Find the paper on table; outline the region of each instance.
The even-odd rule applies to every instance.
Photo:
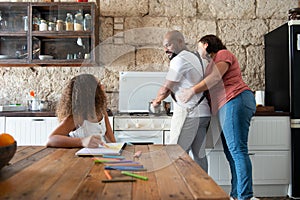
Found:
[[[93,156],[110,155],[119,155],[121,154],[123,149],[125,148],[126,144],[125,142],[121,143],[108,143],[106,144],[110,147],[108,148],[104,147],[94,148],[83,148],[76,152],[75,155],[80,156]]]

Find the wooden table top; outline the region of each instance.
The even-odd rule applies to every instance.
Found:
[[[11,164],[1,169],[0,174],[0,199],[101,199],[140,200],[197,199],[213,200],[229,199],[229,197],[178,145],[134,145],[126,147],[122,154],[128,159],[134,160],[144,165],[147,171],[139,172],[133,172],[148,177],[147,181],[130,177],[137,180],[134,182],[125,182],[103,183],[102,180],[107,179],[104,173],[104,164],[94,163],[91,157],[78,157],[74,155],[78,148],[67,149],[65,148],[49,148],[37,146],[18,147],[17,151],[14,157],[10,162]],[[111,174],[114,179],[126,176],[115,170],[111,170]],[[137,158],[132,158],[135,151],[142,151],[141,157]]]

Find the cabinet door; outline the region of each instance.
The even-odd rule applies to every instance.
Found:
[[[62,65],[67,61],[70,65],[87,64],[92,64],[95,60],[95,56],[93,51],[95,47],[95,32],[96,26],[95,22],[96,18],[95,13],[94,3],[87,3],[81,4],[75,3],[31,3],[32,12],[32,16],[30,20],[32,27],[31,47],[32,51],[31,62],[38,64],[54,64]],[[92,29],[84,29],[84,25],[83,22],[87,15],[89,16]],[[67,16],[70,18],[70,22],[65,23]],[[58,28],[59,24],[61,24],[62,28]]]
[[[228,162],[223,151],[210,151],[207,156],[208,162],[208,174],[220,185],[230,185],[231,176],[230,169]]]
[[[52,131],[58,124],[58,121],[56,117],[6,117],[6,129],[7,133],[10,133],[15,139],[16,140],[18,145],[45,145],[45,144],[47,140],[48,136]]]
[[[270,151],[275,150],[273,151],[282,150],[290,150],[290,139],[291,135],[290,122],[290,118],[287,116],[256,116],[252,118],[249,130],[248,142],[248,146],[249,150],[266,150]],[[223,150],[221,139],[219,137],[218,140],[214,147],[215,150]]]
[[[5,117],[0,117],[0,133],[4,133],[5,131]]]
[[[28,58],[27,32],[28,32],[28,3],[23,3],[13,4],[4,2],[6,3],[0,3],[0,19],[1,17],[0,24],[0,63],[6,64],[17,63],[26,63]]]
[[[269,117],[261,116],[257,116],[252,118],[249,133],[249,150],[290,150],[290,139],[291,133],[290,122],[290,118],[287,116],[277,116]]]
[[[252,162],[253,176],[253,178],[254,184],[258,185],[263,184],[261,185],[270,184],[289,184],[290,182],[290,155],[289,151],[255,151],[250,153],[250,157]]]
[[[257,185],[280,184],[289,184],[290,164],[290,158],[289,151],[255,151],[248,153],[250,154],[250,158],[252,162],[253,178],[253,184]],[[227,160],[224,153],[221,151],[211,151],[208,155],[208,166],[209,164],[208,174],[220,185],[230,185],[231,175],[230,168]]]

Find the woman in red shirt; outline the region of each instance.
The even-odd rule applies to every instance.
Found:
[[[203,80],[193,87],[184,91],[183,90],[182,100],[186,101],[196,93],[199,93],[209,89],[212,113],[217,114],[222,130],[221,137],[225,154],[230,166],[232,177],[231,197],[240,200],[249,199],[253,196],[252,183],[252,168],[251,161],[248,154],[248,136],[250,121],[256,110],[256,104],[254,96],[251,90],[243,81],[239,64],[237,58],[229,51],[226,48],[218,37],[214,35],[206,35],[199,40],[199,51],[201,52],[201,56],[209,61],[209,65],[207,69],[206,76]]]

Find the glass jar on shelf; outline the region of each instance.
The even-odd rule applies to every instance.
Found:
[[[35,16],[34,18],[33,16],[32,23],[32,30],[34,31],[38,31],[39,29],[40,22],[39,18]]]
[[[66,27],[66,31],[73,31],[74,29],[74,24],[73,17],[71,13],[67,13],[67,16],[65,22]]]
[[[79,13],[75,14],[74,25],[74,30],[77,31],[83,31],[83,17],[81,12],[77,12]]]
[[[6,20],[5,21],[5,17],[4,19],[1,10],[0,12],[0,30],[7,30],[8,26],[8,24]]]
[[[24,31],[28,31],[28,16],[23,16],[23,17]]]
[[[48,29],[48,31],[55,31],[56,27],[56,23],[52,22],[49,22]]]
[[[48,25],[46,21],[47,20],[41,20],[41,22],[39,26],[39,31],[47,31],[48,29]]]
[[[57,20],[56,27],[56,31],[63,31],[64,29],[64,24],[63,20]]]
[[[87,13],[86,15],[85,13],[84,22],[84,31],[91,31],[92,29],[92,19],[91,15]]]

